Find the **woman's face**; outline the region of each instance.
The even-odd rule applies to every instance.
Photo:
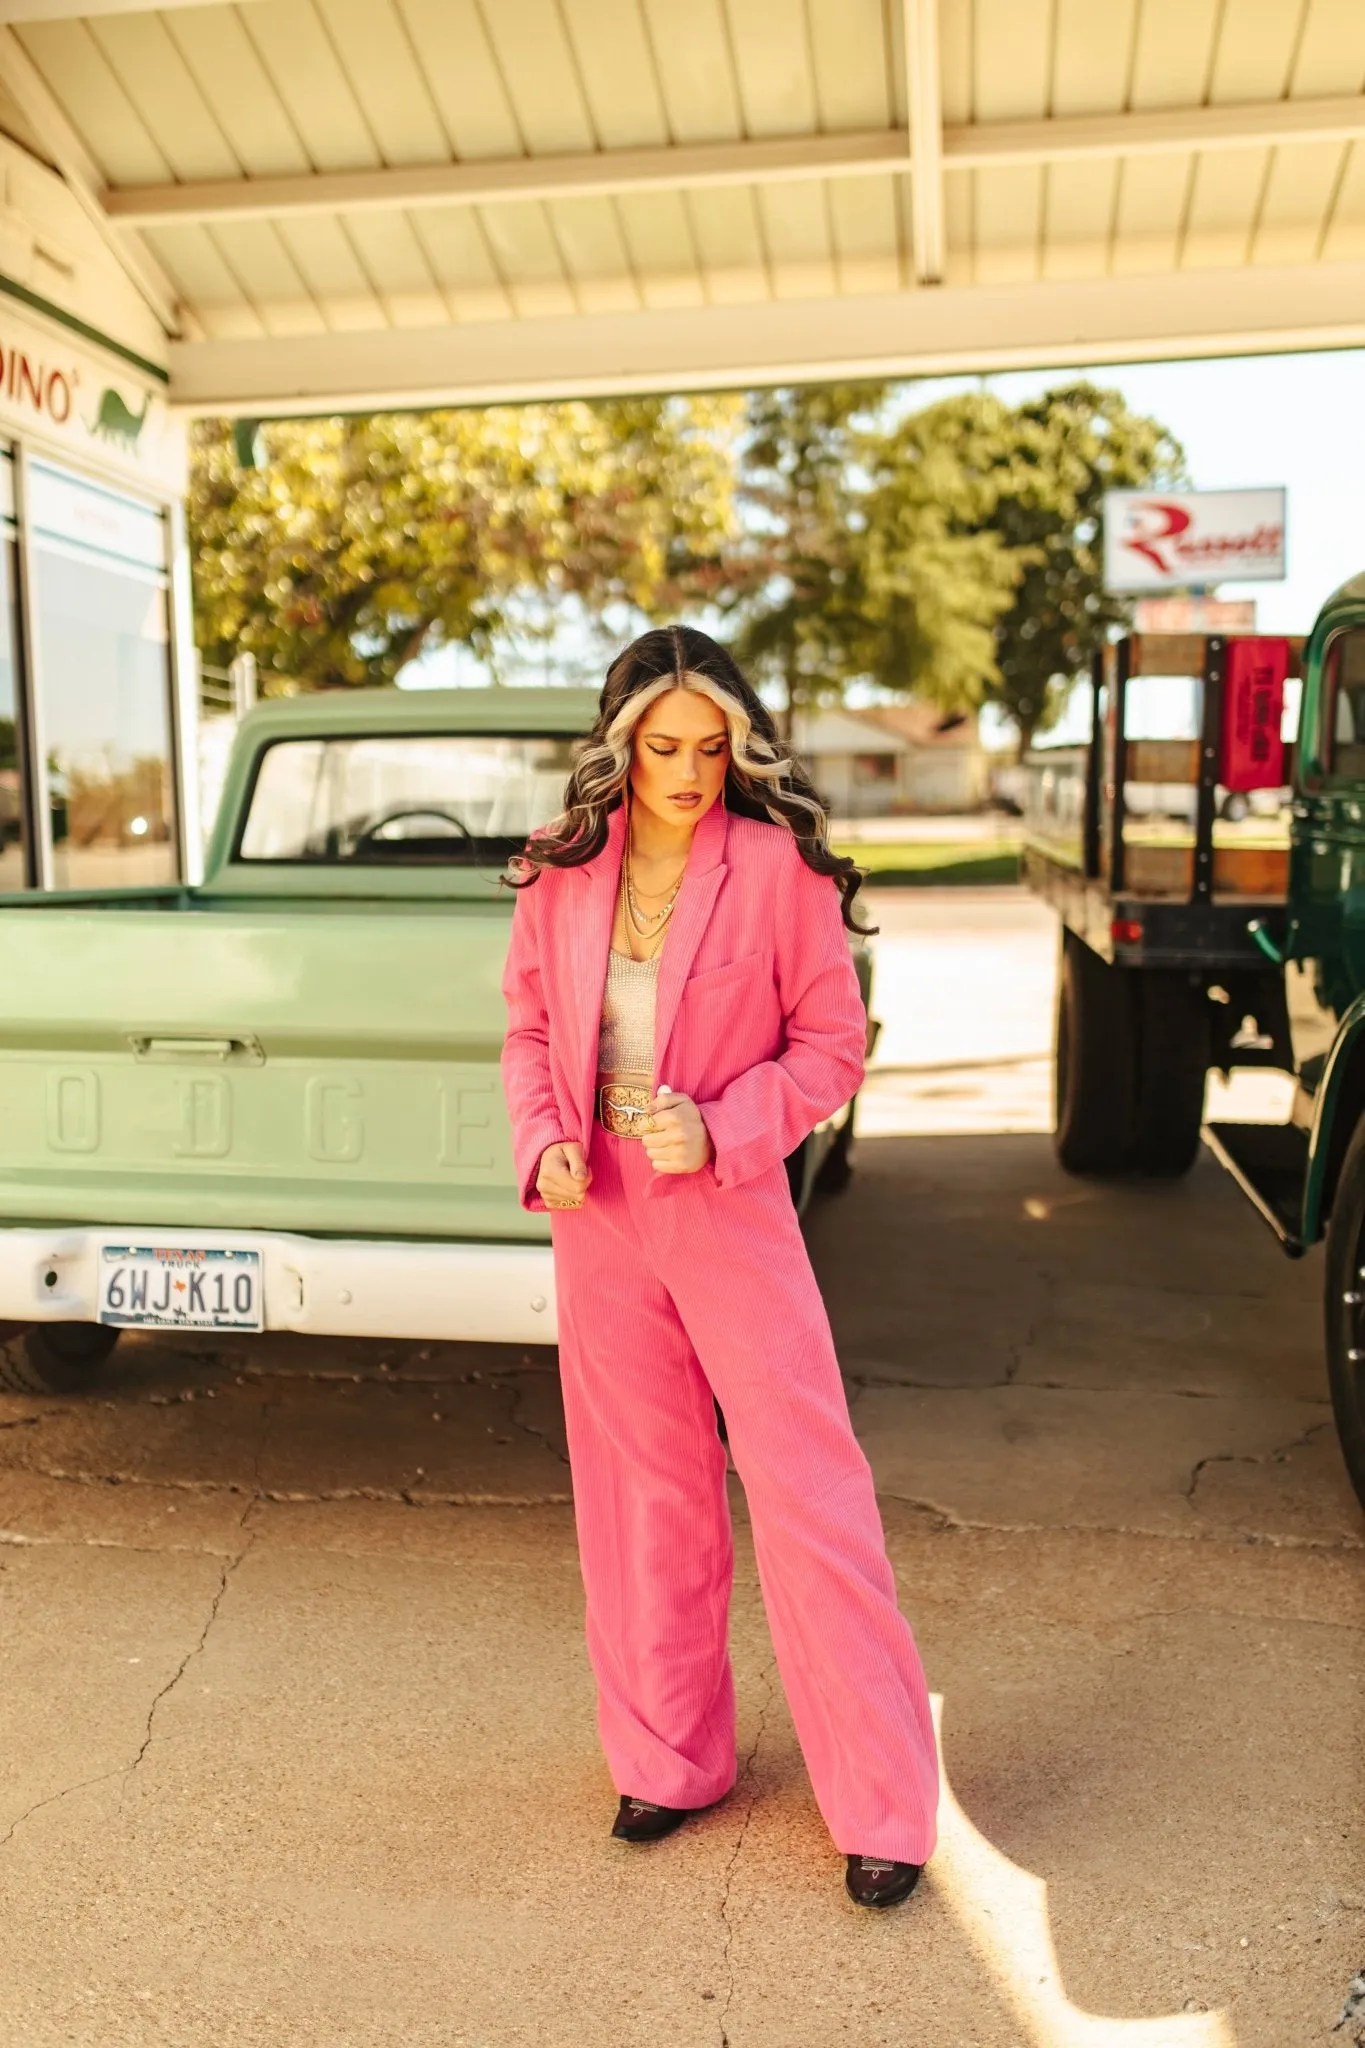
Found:
[[[697,691],[676,688],[656,698],[645,711],[635,729],[630,780],[634,801],[673,827],[684,821],[694,826],[721,796],[730,755],[728,731],[724,715],[709,697]]]

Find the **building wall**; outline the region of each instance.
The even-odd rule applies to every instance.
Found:
[[[0,229],[0,889],[69,888],[171,881],[198,870],[199,841],[193,731],[195,716],[183,506],[187,472],[186,430],[166,405],[165,337],[60,179],[0,138],[0,171],[6,203]]]

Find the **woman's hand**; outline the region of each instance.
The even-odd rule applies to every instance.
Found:
[[[697,1105],[691,1098],[661,1085],[651,1106],[651,1114],[656,1125],[655,1132],[643,1132],[642,1142],[655,1173],[688,1174],[696,1172],[714,1157],[714,1149]]]
[[[541,1154],[535,1189],[550,1209],[582,1207],[592,1177],[581,1146],[577,1142],[567,1141],[551,1145]]]

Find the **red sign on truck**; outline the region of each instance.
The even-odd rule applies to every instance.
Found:
[[[1229,640],[1224,697],[1220,781],[1227,790],[1240,792],[1281,786],[1285,780],[1284,746],[1281,737],[1285,682],[1289,671],[1289,646],[1286,638],[1259,636]]]

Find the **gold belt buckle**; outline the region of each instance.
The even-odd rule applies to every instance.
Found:
[[[602,1083],[598,1089],[598,1114],[603,1126],[614,1136],[635,1139],[657,1128],[651,1112],[652,1093],[648,1088],[619,1083]]]

